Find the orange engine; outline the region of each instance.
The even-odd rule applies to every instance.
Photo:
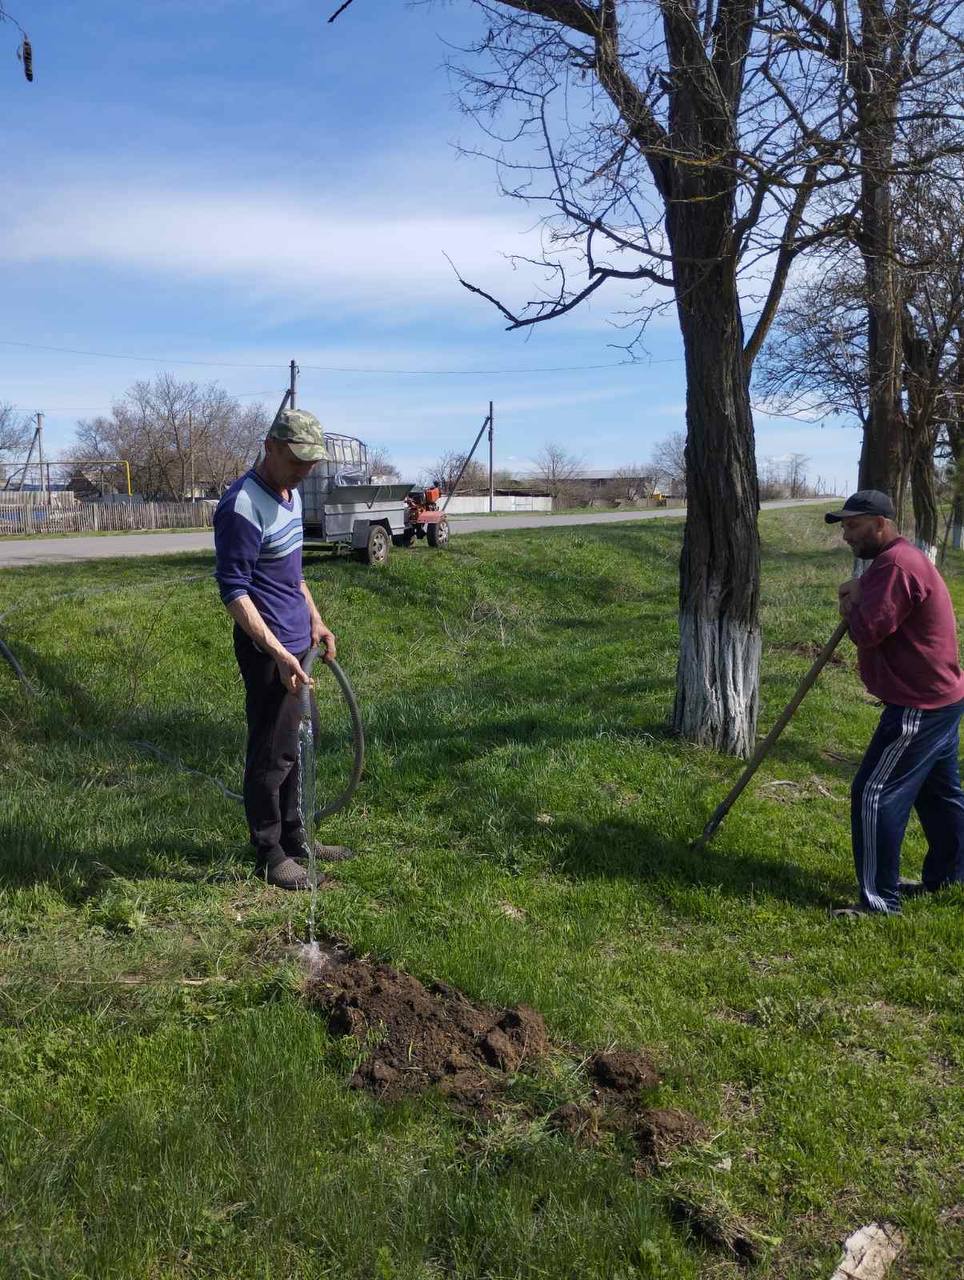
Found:
[[[441,495],[441,491],[440,488],[432,486],[425,489],[424,494],[424,499],[426,503],[434,503],[438,501]]]

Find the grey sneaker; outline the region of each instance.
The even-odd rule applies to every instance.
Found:
[[[318,841],[314,842],[314,853],[317,860],[327,862],[339,862],[351,860],[356,857],[356,852],[345,846],[324,844]],[[294,860],[303,865],[307,865],[310,859],[310,854],[307,839],[303,837],[284,840],[283,846],[289,858]]]
[[[873,910],[860,903],[856,903],[831,910],[831,917],[839,919],[855,919],[863,917],[883,917],[899,915],[899,911],[893,910]]]
[[[287,890],[298,891],[309,890],[311,886],[311,881],[307,872],[300,864],[288,856],[284,859],[259,871],[264,877],[267,884],[271,886]]]

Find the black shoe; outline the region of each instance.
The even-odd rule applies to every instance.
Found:
[[[901,877],[898,882],[898,889],[901,897],[906,898],[915,898],[925,895],[930,892],[922,881]]]
[[[340,862],[353,859],[356,855],[353,850],[345,846],[324,844],[317,841],[314,844],[314,855],[317,860],[327,862]],[[282,846],[288,857],[303,865],[307,865],[310,860],[310,852],[307,839],[303,834],[285,838],[282,842]]]

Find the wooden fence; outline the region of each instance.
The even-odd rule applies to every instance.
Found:
[[[212,526],[215,503],[207,500],[194,503],[80,503],[74,505],[40,504],[33,501],[21,504],[8,503],[0,495],[0,535],[24,536],[76,532],[92,533],[179,528],[207,528]]]

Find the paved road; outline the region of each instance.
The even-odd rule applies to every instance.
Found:
[[[8,539],[0,537],[0,566],[7,567],[47,563],[68,563],[80,560],[155,555],[213,550],[212,531],[130,534],[83,537]],[[452,533],[495,532],[505,529],[540,528],[626,522],[685,515],[685,508],[657,508],[644,511],[593,513],[566,515],[511,514],[490,516],[458,516],[451,519]],[[765,502],[762,507],[769,509],[806,505],[828,505],[828,499],[821,498],[798,501]]]
[[[452,532],[481,532],[510,529],[613,523],[672,517],[683,517],[686,513],[685,507],[667,507],[640,511],[593,513],[558,515],[511,514],[492,516],[459,516],[451,518]],[[762,506],[765,510],[806,505],[834,506],[834,499],[821,498],[812,499],[763,502]]]

